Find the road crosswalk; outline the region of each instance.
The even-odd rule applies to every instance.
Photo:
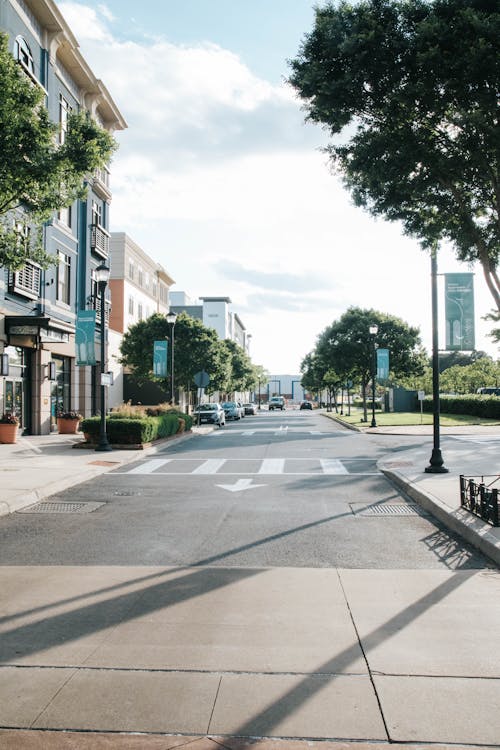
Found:
[[[176,458],[155,458],[146,460],[129,469],[115,471],[111,474],[146,475],[158,474],[203,476],[212,475],[269,475],[313,475],[317,476],[350,475],[375,475],[380,473],[377,469],[375,460],[362,458],[270,458],[259,459],[247,458],[214,458],[210,459]]]

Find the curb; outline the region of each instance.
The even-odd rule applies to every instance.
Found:
[[[198,435],[194,430],[165,438],[141,451],[134,450],[126,451],[119,461],[111,462],[112,452],[104,454],[96,454],[96,456],[109,456],[110,466],[103,465],[93,468],[83,469],[79,472],[46,485],[42,488],[28,491],[16,496],[10,501],[0,500],[0,517],[7,515],[42,501],[57,493],[88,481],[117,468],[119,464],[126,464],[143,457],[149,453],[154,454],[163,448],[168,443],[178,442]],[[77,442],[72,448],[87,448]],[[95,446],[88,446],[89,450],[95,451]]]
[[[338,418],[334,416],[329,413],[324,413],[323,411],[322,416],[323,416],[350,430],[360,433],[364,433],[367,431],[362,428],[357,427]]]
[[[500,565],[500,540],[492,533],[490,526],[463,509],[452,510],[434,495],[421,489],[416,483],[408,479],[398,471],[379,467],[383,474],[391,481],[424,509],[478,550],[498,565]]]

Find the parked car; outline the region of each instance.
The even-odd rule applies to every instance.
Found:
[[[240,402],[236,402],[240,410],[241,417],[244,418],[246,413],[244,407],[244,405]]]
[[[243,409],[244,407],[245,414],[254,415],[257,413],[257,408],[256,404],[249,402],[251,403],[247,403],[243,404]]]
[[[232,401],[233,402],[223,402],[222,407],[225,413],[226,419],[232,419],[237,420],[241,419],[242,415],[242,410],[240,406],[236,402]]]
[[[205,404],[200,404],[195,408],[193,413],[194,419],[202,424],[203,423],[216,424],[220,427],[225,426],[226,418],[225,412],[221,405],[217,403],[203,403]]]
[[[270,398],[269,402],[268,407],[270,411],[276,409],[284,410],[286,408],[285,401],[284,397],[280,396],[275,396]]]
[[[309,401],[305,400],[300,403],[300,410],[312,410],[313,408],[312,403]]]

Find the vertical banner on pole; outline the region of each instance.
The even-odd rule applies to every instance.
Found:
[[[96,310],[80,310],[77,314],[75,337],[76,355],[76,364],[79,366],[96,365],[95,346]]]
[[[160,340],[158,341],[154,341],[153,362],[153,371],[155,376],[163,378],[167,378],[167,367],[168,345],[168,340]]]
[[[389,379],[389,349],[379,348],[377,351],[377,381],[383,381]]]
[[[446,351],[471,351],[475,349],[474,299],[473,278],[473,273],[451,273],[445,275],[445,306],[446,328]]]

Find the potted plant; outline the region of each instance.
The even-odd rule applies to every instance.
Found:
[[[61,411],[63,410],[57,412],[57,425],[59,434],[76,434],[78,430],[80,422],[83,418],[82,415],[75,411]]]
[[[5,412],[0,419],[0,443],[8,444],[6,443],[14,444],[17,440],[17,431],[19,423],[19,418],[15,415],[9,412]]]

